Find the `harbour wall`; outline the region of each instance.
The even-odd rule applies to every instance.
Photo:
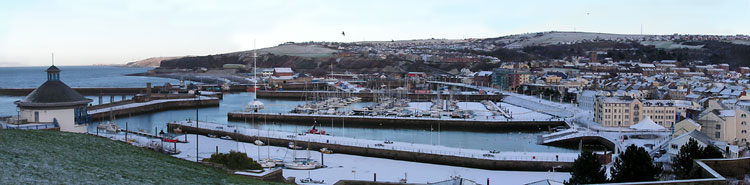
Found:
[[[267,98],[298,99],[303,99],[316,96],[325,97],[333,97],[337,96],[342,97],[349,97],[347,96],[359,97],[366,101],[370,101],[379,96],[377,93],[353,93],[333,91],[261,91],[263,90],[257,92],[257,98]],[[476,102],[484,100],[499,101],[503,99],[504,95],[475,94],[459,94],[453,95],[453,99],[463,101],[469,101]],[[394,94],[394,96],[404,96],[410,100],[423,101],[429,101],[437,97],[437,94],[425,94],[410,93],[406,94]],[[442,99],[448,99],[450,95],[440,95]]]
[[[254,119],[256,120],[279,121],[297,123],[303,124],[308,126],[316,123],[325,125],[331,121],[338,125],[344,123],[345,125],[368,126],[379,126],[402,127],[408,128],[411,127],[419,127],[421,128],[433,126],[436,130],[438,126],[445,129],[464,130],[496,130],[519,129],[548,130],[551,128],[559,126],[567,126],[564,121],[512,121],[490,120],[456,119],[413,118],[393,117],[352,116],[328,115],[289,114],[279,113],[265,113],[243,112],[228,112],[228,119],[231,121],[245,121],[249,122]]]
[[[256,140],[260,140],[274,146],[287,147],[290,142],[296,142],[296,145],[306,147],[310,150],[319,150],[322,148],[327,148],[337,153],[365,156],[407,161],[436,164],[493,170],[537,171],[548,171],[554,168],[559,171],[570,171],[574,162],[544,161],[498,160],[465,157],[457,156],[395,150],[390,150],[387,146],[383,148],[365,147],[302,141],[295,141],[291,139],[282,139],[243,135],[243,134],[192,127],[173,123],[167,123],[169,132],[179,127],[183,132],[205,135],[211,134],[219,136],[229,136],[238,141],[252,143]],[[321,162],[325,163],[325,157]]]
[[[147,103],[140,106],[129,107],[125,108],[120,108],[109,110],[106,110],[110,108],[100,108],[104,110],[104,111],[92,114],[92,118],[95,120],[104,120],[109,119],[110,115],[118,117],[129,115],[134,115],[154,112],[167,110],[180,109],[184,109],[195,108],[197,103],[197,107],[217,107],[220,103],[220,99],[202,99],[198,100],[190,99],[184,99],[186,100],[174,101],[170,101],[154,103]],[[99,109],[92,109],[95,110],[101,110]]]

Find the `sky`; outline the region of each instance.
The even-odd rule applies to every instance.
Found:
[[[629,34],[640,34],[642,25],[644,34],[717,34],[721,35],[750,34],[750,1],[650,0],[573,1],[541,0],[505,1],[441,0],[321,0],[317,1],[275,0],[257,1],[239,0],[68,0],[4,0],[0,2],[0,66],[43,66],[50,65],[53,51],[56,65],[122,64],[151,57],[217,54],[275,46],[283,42],[328,41],[344,42],[440,38],[455,39],[496,37],[513,34],[548,31],[578,31]]]

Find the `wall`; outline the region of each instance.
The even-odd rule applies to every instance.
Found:
[[[336,153],[391,159],[427,163],[476,168],[492,170],[543,171],[548,171],[554,167],[560,166],[557,171],[569,171],[574,163],[570,162],[542,161],[524,161],[502,160],[495,160],[447,155],[434,154],[405,151],[391,150],[383,148],[375,148],[343,145],[300,141],[296,141],[296,145],[301,146],[309,146],[309,150],[318,150],[322,148],[327,148],[332,150]],[[277,146],[287,147],[289,143],[295,141],[287,139],[270,138],[243,135],[234,133],[204,129],[197,129],[193,127],[178,125],[180,124],[168,123],[168,127],[170,131],[179,127],[186,133],[195,133],[204,135],[211,134],[219,136],[228,135],[238,141],[247,142],[251,143],[256,140],[268,141],[266,144]]]
[[[60,131],[70,132],[85,133],[87,130],[87,125],[79,125],[75,124],[74,113],[74,109],[68,108],[69,109],[53,110],[27,109],[21,109],[20,115],[22,119],[27,119],[31,124],[34,120],[34,112],[39,112],[39,122],[46,123],[52,123],[53,119],[57,119],[60,127]]]

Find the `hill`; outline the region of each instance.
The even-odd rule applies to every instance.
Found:
[[[124,143],[90,135],[52,131],[0,130],[0,182],[4,184],[272,184],[267,182],[259,181],[236,175],[231,175],[221,170],[129,145]]]
[[[166,60],[170,60],[175,59],[182,58],[184,57],[153,57],[149,58],[137,61],[127,63],[126,66],[129,67],[159,67],[161,62],[162,61]]]

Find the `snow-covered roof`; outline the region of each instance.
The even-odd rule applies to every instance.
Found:
[[[646,116],[645,117],[645,118],[637,124],[630,126],[631,129],[640,130],[652,130],[656,131],[661,130],[665,130],[665,128],[657,124],[650,119],[650,117]]]
[[[563,185],[564,183],[558,181],[547,179],[543,180],[539,180],[541,181],[532,182],[524,185]]]
[[[293,73],[293,70],[290,68],[274,68],[274,71],[278,73]]]
[[[735,110],[719,110],[719,116],[724,117],[731,117],[735,116]]]
[[[690,99],[695,99],[700,98],[700,95],[696,94],[690,94],[684,97]]]
[[[697,130],[694,130],[692,131],[679,136],[672,140],[677,140],[681,139],[685,137],[689,137],[694,139],[697,140],[697,141],[707,145],[714,145],[714,143],[712,139],[701,132]]]

